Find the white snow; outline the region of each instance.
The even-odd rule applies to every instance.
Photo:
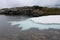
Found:
[[[49,15],[51,16],[47,16],[37,17],[31,18],[31,20],[37,23],[60,23],[60,15]]]

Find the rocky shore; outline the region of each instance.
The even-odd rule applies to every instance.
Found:
[[[38,16],[42,15],[42,12],[39,10],[43,8],[38,6],[34,6],[32,7],[20,7],[12,8],[8,8],[0,9],[0,14],[11,15],[21,15],[34,16]]]
[[[32,6],[32,7],[25,6],[25,7],[15,7],[15,8],[3,8],[3,9],[0,9],[0,14],[5,14],[5,15],[27,15],[27,16],[33,16],[33,17],[43,16],[43,15],[60,15],[60,12],[59,11],[60,11],[60,9],[57,8],[52,9],[50,8],[50,9],[45,7],[40,7],[40,6]],[[58,12],[56,12],[56,9],[57,9]],[[52,11],[51,10],[52,10]],[[54,11],[53,10],[54,10]],[[50,12],[51,11],[51,12]],[[53,12],[52,11],[53,11]]]

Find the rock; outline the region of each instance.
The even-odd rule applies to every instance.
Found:
[[[37,17],[43,14],[41,13],[40,9],[41,9],[43,8],[38,6],[34,6],[32,7],[22,7],[10,8],[1,9],[0,12],[1,13],[5,14],[6,15],[24,15],[28,16]]]

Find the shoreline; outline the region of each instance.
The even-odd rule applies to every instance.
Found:
[[[26,16],[24,15],[28,16],[37,17],[41,16],[54,15],[60,15],[60,8],[53,8],[43,7],[37,6],[34,6],[30,7],[20,7],[10,8],[6,8],[0,9],[0,16],[1,14],[4,15],[23,15]]]

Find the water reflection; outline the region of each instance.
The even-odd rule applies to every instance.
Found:
[[[12,21],[20,21],[28,19],[30,17],[24,16],[12,16],[4,15],[0,15],[0,30],[1,34],[3,30],[4,31],[8,29],[9,28],[13,27],[17,27],[17,25],[13,26],[12,26],[7,22]]]
[[[23,16],[12,16],[0,15],[0,31],[3,30],[3,31],[7,28],[14,27],[19,26],[17,27],[22,27],[23,30],[28,29],[33,27],[36,28],[42,29],[55,28],[60,29],[60,24],[58,25],[56,24],[52,25],[54,24],[50,25],[47,25],[39,23],[33,22],[31,19],[31,17]]]

